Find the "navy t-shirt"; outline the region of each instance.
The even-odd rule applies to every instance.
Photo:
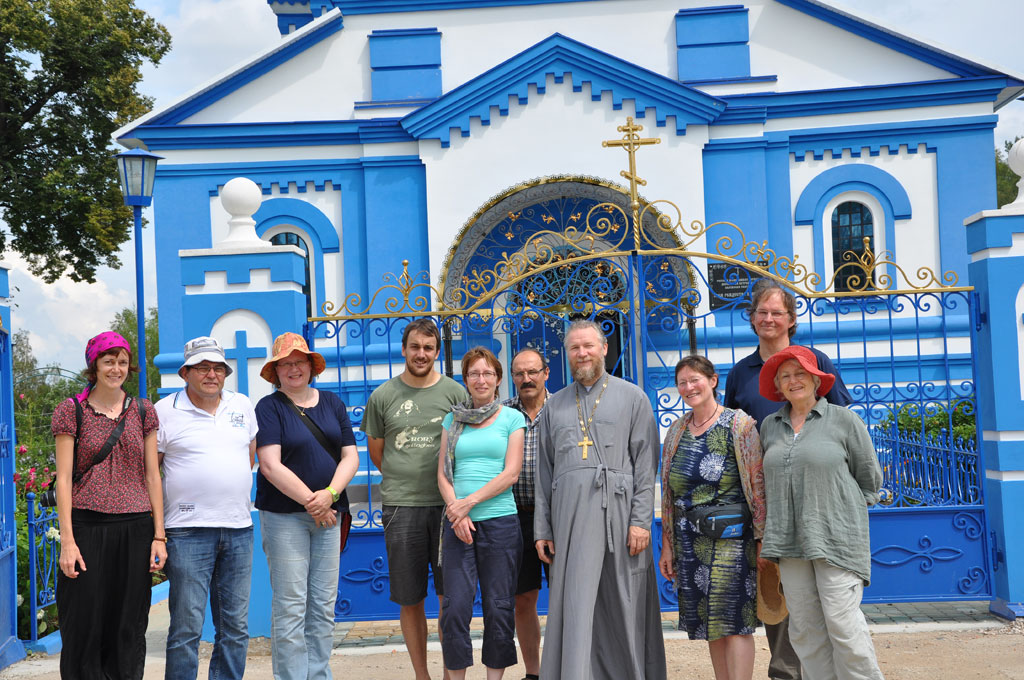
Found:
[[[277,444],[281,446],[281,462],[314,492],[329,486],[339,463],[322,446],[290,406],[272,393],[259,401],[255,409],[259,429],[256,437],[257,447]],[[305,409],[305,414],[317,424],[339,456],[343,446],[357,444],[344,402],[333,392],[320,390],[318,405]],[[257,476],[256,507],[262,510],[283,513],[305,512],[303,505],[291,499],[264,477],[262,473]],[[343,491],[339,500],[331,507],[340,512],[349,511],[347,493]]]
[[[756,420],[759,429],[765,418],[779,410],[786,402],[772,401],[761,396],[759,390],[759,374],[765,362],[761,357],[758,348],[750,355],[738,361],[728,373],[725,392],[724,406],[734,409],[741,409]],[[818,369],[822,371],[836,376],[836,381],[825,397],[829,403],[841,406],[848,406],[853,400],[836,368],[828,356],[816,349],[808,347],[816,356]]]

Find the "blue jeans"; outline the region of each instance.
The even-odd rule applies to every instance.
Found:
[[[308,513],[279,513],[260,510],[263,546],[268,562],[272,591],[272,663],[275,680],[330,680],[329,660],[333,641],[335,601],[337,596],[340,561],[340,529],[337,524],[330,528],[319,528]]]
[[[446,518],[442,541],[444,583],[443,614],[439,623],[443,632],[442,647],[444,666],[450,670],[465,669],[473,664],[470,627],[478,582],[481,590],[484,629],[481,661],[485,667],[497,669],[517,664],[515,641],[514,599],[522,551],[522,538],[518,516],[514,514],[475,522],[474,542],[466,545],[457,537]]]
[[[195,680],[198,673],[198,648],[205,617],[206,604],[209,597],[216,634],[209,669],[209,679],[241,679],[244,673],[249,639],[247,625],[253,549],[253,530],[252,526],[243,528],[192,527],[166,529],[168,558],[165,572],[169,581],[169,601],[170,623],[167,640],[165,680]]]

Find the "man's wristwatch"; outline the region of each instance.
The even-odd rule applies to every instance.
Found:
[[[326,489],[330,494],[332,498],[332,502],[337,502],[340,498],[341,494],[337,491],[331,486],[327,486]]]

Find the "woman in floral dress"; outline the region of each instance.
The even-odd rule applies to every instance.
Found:
[[[717,403],[715,392],[719,379],[712,363],[702,356],[687,356],[676,365],[676,387],[690,411],[671,426],[666,435],[662,460],[663,536],[659,566],[664,577],[675,581],[679,604],[679,626],[693,639],[707,639],[716,680],[750,680],[753,672],[754,648],[752,634],[758,623],[756,601],[757,558],[765,517],[762,453],[755,421],[743,411],[728,409]],[[739,538],[713,538],[700,532],[688,512],[702,507],[746,503],[753,519],[744,527]]]

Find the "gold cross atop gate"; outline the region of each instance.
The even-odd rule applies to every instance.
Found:
[[[629,159],[629,171],[620,171],[620,175],[629,180],[634,238],[634,248],[640,248],[639,199],[637,185],[646,186],[647,182],[636,175],[636,166],[635,153],[641,146],[661,143],[661,138],[641,138],[638,133],[643,130],[643,126],[634,122],[633,117],[628,116],[626,125],[617,127],[618,131],[624,133],[623,138],[618,140],[606,140],[602,142],[602,147],[622,147],[626,149]]]

